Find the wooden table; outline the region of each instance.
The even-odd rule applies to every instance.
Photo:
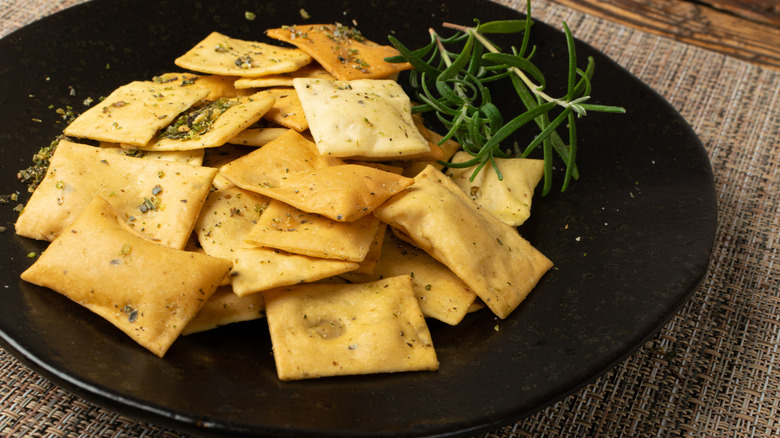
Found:
[[[765,66],[780,69],[780,0],[552,0],[555,2],[589,14],[600,17],[648,32],[661,35]]]

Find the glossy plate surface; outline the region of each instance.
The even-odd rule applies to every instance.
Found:
[[[577,47],[581,66],[588,55],[596,58],[594,93],[603,103],[628,107],[627,115],[590,114],[579,126],[581,179],[566,193],[534,198],[533,217],[519,231],[557,264],[529,297],[507,320],[499,321],[486,310],[470,316],[458,327],[430,324],[441,365],[440,371],[336,378],[286,383],[277,380],[265,321],[241,324],[179,339],[163,360],[149,353],[106,322],[50,290],[35,287],[19,280],[19,274],[33,262],[26,254],[44,250],[45,244],[13,235],[14,205],[0,206],[0,224],[9,228],[0,238],[4,258],[0,294],[0,339],[4,347],[42,375],[97,403],[135,417],[197,433],[281,436],[434,436],[467,435],[506,425],[566,396],[619,362],[656,332],[669,319],[705,276],[717,221],[712,174],[705,151],[690,127],[668,103],[630,74],[583,43]],[[62,131],[57,109],[68,105],[82,112],[84,99],[104,96],[121,84],[176,70],[173,60],[213,30],[244,39],[262,39],[264,28],[303,22],[302,7],[317,22],[357,23],[367,38],[384,43],[391,32],[415,48],[427,40],[427,29],[444,21],[471,24],[474,10],[482,21],[518,17],[516,12],[485,1],[365,1],[205,2],[145,0],[94,1],[45,18],[0,40],[0,155],[0,195],[20,191],[24,202],[28,195],[15,174],[30,164],[32,155]],[[562,82],[566,52],[563,34],[539,22],[533,31],[539,61],[553,86]],[[257,14],[253,21],[245,19],[245,10]]]

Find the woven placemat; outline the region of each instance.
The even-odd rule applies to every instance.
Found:
[[[38,0],[6,0],[0,1],[0,38],[15,30],[46,16],[75,5],[85,2],[87,0],[64,0],[60,1]]]
[[[710,271],[697,291],[660,333],[615,368],[572,395],[518,423],[484,435],[488,437],[650,437],[681,436],[704,437],[780,437],[780,278],[777,259],[780,222],[780,73],[711,52],[593,18],[544,0],[534,0],[534,17],[559,28],[564,19],[577,37],[596,47],[658,91],[677,108],[701,138],[712,162],[719,205],[719,224]],[[91,404],[32,372],[5,351],[0,350],[0,437],[109,437],[182,436],[175,431],[131,419]],[[81,2],[77,0],[56,2],[13,0],[0,3],[0,35],[64,7]],[[503,1],[516,9],[524,9],[524,1]]]

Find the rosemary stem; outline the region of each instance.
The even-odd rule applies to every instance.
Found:
[[[576,113],[581,114],[582,112],[579,106],[567,100],[555,98],[542,91],[541,86],[535,83],[521,70],[516,67],[510,67],[510,70],[519,77],[528,88],[535,94],[548,102],[553,102],[564,108],[570,108],[574,109]],[[485,47],[492,53],[501,53],[501,51],[479,32],[474,28],[445,22],[442,26],[452,29],[468,33],[478,40]]]
[[[438,48],[442,58],[446,66],[449,67],[452,65],[452,61],[447,51],[441,38],[438,34],[433,28],[429,28],[429,32],[433,37],[436,42]],[[463,88],[460,84],[456,83],[453,88],[456,93],[462,98],[467,101],[466,95]]]
[[[449,56],[445,47],[438,34],[433,28],[429,28],[429,32],[433,37],[436,42],[438,48],[442,58],[446,66],[449,67],[452,65],[452,61]]]

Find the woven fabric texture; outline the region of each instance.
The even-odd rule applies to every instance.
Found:
[[[780,437],[780,276],[778,268],[778,243],[780,228],[780,72],[594,18],[544,0],[534,0],[534,17],[558,28],[564,20],[576,36],[597,48],[663,95],[682,114],[702,140],[712,162],[719,205],[719,224],[710,269],[702,284],[673,319],[658,334],[619,365],[582,389],[516,424],[482,435],[486,437],[743,437]],[[104,437],[181,436],[175,431],[131,419],[94,405],[37,375],[0,349],[0,437]],[[78,1],[9,0],[0,3],[0,36]],[[501,2],[522,11],[526,2],[514,0]]]

